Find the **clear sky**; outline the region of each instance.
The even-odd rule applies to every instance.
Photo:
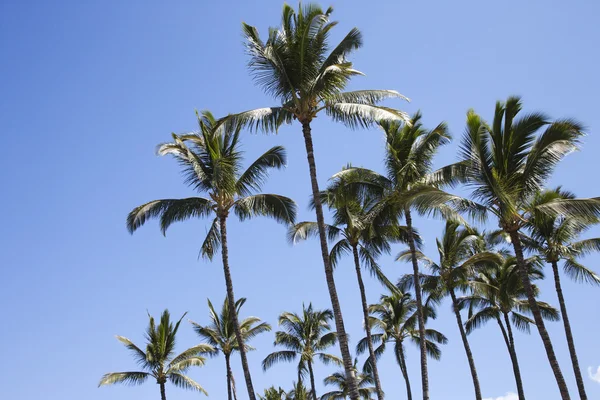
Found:
[[[142,387],[96,388],[102,373],[135,368],[135,363],[113,335],[125,335],[142,346],[148,311],[156,316],[167,307],[175,317],[189,311],[188,317],[200,323],[208,323],[207,297],[220,304],[225,294],[221,264],[196,260],[206,227],[205,220],[177,224],[163,237],[153,221],[130,237],[125,228],[125,216],[135,206],[152,199],[190,196],[174,160],[155,156],[155,145],[170,139],[170,133],[196,129],[194,109],[211,109],[216,115],[274,104],[253,83],[247,71],[240,27],[242,20],[257,26],[264,36],[268,26],[278,25],[282,1],[34,1],[0,0],[0,130],[5,148],[0,158],[1,208],[5,210],[0,235],[0,303],[4,312],[0,338],[5,356],[0,368],[3,398],[56,400],[158,398],[158,388],[150,382]],[[394,88],[412,99],[411,104],[391,103],[410,112],[421,109],[428,127],[445,120],[456,138],[462,134],[466,110],[473,108],[490,120],[495,101],[516,93],[523,96],[526,111],[541,110],[554,117],[576,117],[589,128],[583,151],[568,157],[551,180],[584,197],[600,195],[598,150],[600,146],[598,52],[600,4],[594,1],[436,1],[336,1],[333,18],[340,21],[331,40],[339,40],[354,25],[364,32],[364,47],[351,59],[367,76],[353,81],[351,88]],[[232,221],[229,228],[232,269],[236,295],[249,298],[242,315],[256,315],[275,326],[279,312],[301,310],[302,302],[312,301],[317,308],[330,307],[317,242],[288,246],[284,228],[266,219],[241,224]],[[313,125],[319,178],[322,185],[347,162],[382,171],[383,140],[379,130],[350,131],[321,117]],[[264,190],[291,196],[299,203],[301,221],[315,219],[307,207],[310,185],[299,125],[283,128],[278,136],[243,136],[244,148],[251,159],[277,143],[288,148],[290,166],[273,174]],[[600,398],[600,384],[587,374],[600,366],[598,341],[600,289],[564,282],[565,290],[589,399]],[[430,323],[450,337],[440,362],[429,362],[432,399],[459,400],[473,398],[471,379],[453,315],[445,302],[438,320]],[[516,391],[509,356],[496,326],[489,325],[470,336],[484,397],[495,398]],[[526,392],[531,399],[559,399],[558,391],[536,332],[515,335]],[[335,274],[352,349],[362,334],[359,295],[350,259],[343,262]],[[264,373],[259,363],[272,349],[273,334],[264,334],[252,343],[258,349],[249,355],[257,391],[273,384],[288,388],[295,377],[294,365],[282,365]],[[190,373],[218,400],[226,397],[224,360],[217,358]],[[404,398],[404,385],[391,353],[381,360],[382,383],[390,399]],[[547,324],[573,398],[577,395],[561,323]],[[426,252],[434,257],[432,244],[444,224],[419,217],[415,222],[426,239]],[[417,348],[409,347],[408,366],[416,399],[420,386]],[[394,279],[409,271],[409,266],[383,259],[384,270]],[[187,322],[181,328],[179,350],[199,342]],[[457,140],[442,150],[435,162],[440,165],[456,160]],[[193,399],[200,395],[168,386],[169,399]],[[551,281],[542,284],[542,299],[557,304]],[[240,399],[246,396],[237,355],[234,365]],[[375,302],[382,289],[370,279],[367,286],[369,301]],[[319,383],[332,368],[316,367]],[[585,261],[597,270],[600,256]]]

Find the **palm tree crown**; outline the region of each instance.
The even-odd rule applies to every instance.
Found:
[[[337,389],[326,393],[320,397],[320,400],[346,400],[349,396],[349,386],[347,381],[347,377],[343,371],[337,371],[323,379],[323,383],[327,386],[335,386]],[[372,375],[367,373],[359,373],[355,371],[359,394],[362,400],[370,400],[372,395],[376,390],[374,386],[374,379]],[[357,360],[355,358],[354,367],[356,369]]]

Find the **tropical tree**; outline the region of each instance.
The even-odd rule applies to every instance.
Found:
[[[298,359],[298,378],[297,383],[301,384],[306,373],[309,374],[312,398],[317,400],[313,367],[316,358],[323,363],[327,365],[331,363],[342,365],[342,361],[336,356],[323,352],[335,344],[337,339],[336,333],[331,331],[329,322],[333,317],[332,310],[314,310],[311,303],[308,307],[303,306],[303,311],[301,315],[295,313],[285,312],[279,316],[279,326],[284,330],[276,331],[274,345],[286,348],[269,354],[262,362],[263,370],[267,370],[275,364],[282,361],[291,362]]]
[[[323,381],[326,386],[333,386],[337,389],[329,392],[328,392],[321,396],[320,400],[346,400],[349,396],[348,378],[343,371],[338,371],[326,377]],[[370,400],[372,393],[376,392],[376,388],[374,387],[375,379],[371,374],[363,373],[359,373],[356,367],[357,361],[356,358],[354,362],[355,374],[360,397],[363,400]]]
[[[265,388],[263,395],[258,395],[259,399],[262,400],[286,400],[287,398],[287,393],[280,387],[276,388],[272,386],[266,389]]]
[[[356,70],[347,58],[352,52],[362,46],[362,34],[354,27],[334,48],[329,45],[329,34],[336,23],[329,20],[333,8],[323,11],[319,6],[312,4],[300,5],[296,11],[286,3],[283,8],[281,26],[277,28],[270,28],[267,40],[263,41],[255,27],[244,23],[243,28],[249,60],[248,66],[256,81],[266,92],[280,101],[280,105],[252,110],[230,115],[224,121],[232,125],[244,125],[268,132],[274,132],[282,125],[298,120],[302,128],[310,174],[312,194],[315,199],[315,208],[323,262],[345,370],[348,375],[352,375],[352,363],[329,255],[322,205],[318,197],[319,189],[311,129],[311,121],[323,112],[334,120],[352,128],[363,127],[380,120],[400,121],[407,118],[403,112],[379,105],[384,99],[405,97],[392,90],[372,90],[344,91],[351,78],[363,74]],[[357,389],[350,378],[350,399],[359,400]]]
[[[294,222],[296,213],[295,203],[289,198],[274,194],[251,194],[261,189],[270,169],[284,167],[286,158],[283,147],[275,146],[260,156],[243,172],[239,138],[240,129],[230,129],[218,123],[210,112],[205,111],[198,118],[199,132],[182,135],[173,134],[173,142],[161,145],[158,150],[159,155],[172,155],[183,167],[187,183],[199,192],[207,193],[208,197],[194,197],[182,199],[167,199],[151,201],[133,209],[127,219],[127,226],[130,232],[134,232],[150,218],[159,217],[163,235],[172,223],[192,218],[214,216],[211,226],[201,248],[201,256],[211,259],[220,246],[224,271],[229,309],[236,310],[234,293],[228,255],[227,232],[227,220],[231,211],[242,221],[255,216],[268,216],[282,223],[289,224]],[[239,348],[246,384],[250,400],[256,400],[244,345]],[[243,344],[243,336],[237,316],[234,311],[233,324],[237,342]]]
[[[441,239],[436,239],[439,260],[438,264],[419,251],[415,252],[417,257],[430,271],[431,275],[421,274],[421,280],[424,286],[424,290],[440,298],[450,296],[453,310],[467,357],[475,391],[475,399],[482,400],[481,391],[473,356],[463,324],[461,313],[458,307],[457,292],[463,291],[468,287],[469,281],[478,266],[485,266],[490,262],[502,262],[501,256],[495,252],[487,251],[484,237],[474,229],[469,227],[461,227],[457,222],[447,221]],[[398,260],[410,261],[412,257],[411,251],[407,250],[398,254]],[[405,279],[405,287],[415,279]]]
[[[562,216],[540,212],[536,207],[559,199],[575,199],[575,195],[559,188],[555,189],[536,193],[528,207],[530,216],[525,227],[530,236],[522,236],[523,242],[527,248],[542,256],[552,267],[555,285],[569,350],[579,393],[581,399],[586,399],[587,396],[579,364],[560,279],[559,268],[559,262],[563,261],[563,270],[570,277],[576,281],[599,285],[600,279],[598,275],[578,261],[579,257],[595,251],[600,251],[600,238],[594,238],[579,240],[579,235],[600,221],[593,214],[576,218],[566,218]]]
[[[115,372],[105,374],[99,382],[99,386],[118,384],[138,385],[144,383],[151,377],[155,379],[160,388],[161,400],[166,400],[165,384],[169,381],[176,386],[186,389],[200,392],[209,395],[202,386],[185,374],[192,366],[203,366],[206,360],[202,355],[214,353],[215,349],[207,344],[200,344],[187,349],[178,355],[174,353],[176,341],[176,335],[184,315],[173,326],[168,309],[162,313],[160,323],[156,326],[154,318],[149,315],[149,323],[146,333],[146,351],[142,350],[130,340],[121,336],[115,337],[130,350],[142,371]]]
[[[518,118],[522,105],[519,97],[509,97],[506,102],[497,102],[493,122],[491,126],[472,110],[467,113],[467,126],[461,147],[461,162],[447,167],[441,172],[448,182],[465,182],[472,190],[472,197],[497,219],[500,227],[510,238],[525,291],[528,298],[534,319],[563,400],[570,399],[567,386],[559,365],[527,272],[520,233],[530,217],[530,211],[526,206],[537,191],[541,190],[557,164],[565,155],[577,149],[580,138],[583,134],[581,125],[572,119],[563,119],[552,122],[545,114],[531,113]],[[586,199],[559,199],[535,208],[541,212],[553,214],[562,214],[567,217],[585,214],[599,215],[600,210],[600,198]]]
[[[395,356],[405,382],[408,400],[412,400],[412,394],[405,356],[405,341],[410,341],[420,348],[421,338],[418,327],[417,304],[410,294],[395,291],[388,295],[382,295],[379,303],[370,305],[369,309],[370,315],[369,322],[374,332],[371,337],[374,344],[379,345],[375,350],[375,357],[379,358],[385,351],[388,344],[393,344]],[[447,344],[447,338],[437,330],[431,329],[425,329],[425,347],[429,356],[437,360],[442,356],[438,344]],[[432,297],[425,301],[423,309],[425,318],[435,318],[436,314],[433,306],[438,300]],[[363,338],[357,345],[357,354],[363,354],[367,348],[367,338]],[[363,369],[364,373],[370,373],[373,364],[373,360],[370,356],[365,363]]]
[[[327,205],[332,212],[333,225],[326,225],[329,239],[335,242],[331,249],[330,258],[331,265],[335,268],[339,262],[340,256],[351,254],[353,258],[361,297],[364,321],[368,321],[369,315],[367,299],[361,269],[361,264],[386,287],[394,289],[394,285],[386,278],[376,261],[381,254],[390,252],[390,242],[397,241],[402,238],[406,239],[406,231],[392,223],[386,217],[386,210],[379,209],[378,204],[368,197],[361,195],[356,185],[348,184],[344,178],[334,178],[327,189],[320,194],[322,203]],[[289,238],[292,243],[314,236],[318,236],[318,223],[305,221],[297,224],[290,229]],[[382,400],[383,394],[379,378],[369,324],[365,322],[365,328],[369,353],[372,360],[372,373],[377,397]]]
[[[211,322],[208,326],[202,326],[190,320],[196,333],[209,344],[224,355],[226,364],[228,396],[229,400],[237,400],[237,396],[235,386],[235,382],[230,362],[231,354],[235,351],[239,351],[239,345],[236,338],[233,320],[233,315],[229,311],[229,303],[225,297],[220,313],[217,313],[209,299],[207,300]],[[239,321],[240,329],[242,333],[243,341],[246,350],[253,349],[247,344],[250,339],[261,333],[271,330],[271,326],[267,323],[263,322],[257,317],[249,317]],[[240,298],[235,302],[236,310],[236,315],[239,316],[241,307],[245,304],[247,298]]]
[[[464,326],[468,335],[488,321],[496,321],[501,331],[510,355],[516,382],[519,399],[525,400],[523,387],[511,323],[519,330],[529,333],[531,324],[536,323],[523,313],[529,313],[531,309],[514,257],[509,257],[498,263],[490,263],[475,276],[469,283],[474,293],[458,299],[457,309],[469,308],[469,317]],[[526,260],[528,268],[528,275],[530,282],[544,277],[539,259],[534,257]],[[538,308],[544,319],[554,321],[559,319],[558,311],[545,302],[537,301]],[[537,286],[531,285],[536,297],[539,293]]]

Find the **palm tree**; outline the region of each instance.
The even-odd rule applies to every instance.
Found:
[[[320,400],[346,400],[349,396],[349,390],[347,377],[343,371],[338,371],[327,377],[323,381],[326,386],[335,386],[337,390],[330,391],[321,396]],[[374,387],[375,379],[371,374],[362,373],[358,373],[356,366],[357,360],[355,359],[354,364],[355,372],[360,398],[363,400],[370,400],[372,392],[376,392],[376,388]]]
[[[354,262],[362,303],[364,321],[368,321],[369,317],[368,305],[361,270],[361,260],[364,267],[383,284],[389,288],[394,288],[393,284],[386,278],[375,260],[380,254],[390,252],[390,242],[399,240],[404,230],[391,224],[385,217],[385,212],[377,208],[378,204],[367,197],[361,196],[356,186],[347,184],[343,178],[334,178],[326,190],[320,194],[322,203],[327,205],[333,213],[334,224],[326,226],[329,239],[336,242],[332,247],[330,255],[330,261],[333,267],[337,266],[340,257],[345,254],[352,254]],[[318,223],[305,221],[297,224],[290,229],[289,239],[293,243],[318,234]],[[372,374],[378,399],[383,400],[383,393],[380,382],[376,362],[372,363]],[[365,322],[365,328],[370,358],[376,360],[371,339],[371,332],[369,324]]]
[[[535,299],[534,292],[527,272],[520,233],[530,216],[526,206],[534,194],[541,189],[560,160],[578,147],[579,139],[583,134],[581,125],[570,119],[552,121],[542,113],[531,113],[517,119],[522,105],[519,97],[509,97],[506,103],[497,101],[493,123],[490,127],[472,110],[467,113],[467,126],[461,149],[462,161],[445,169],[443,173],[455,182],[464,181],[472,190],[472,197],[498,219],[499,226],[510,238],[515,254],[519,271],[532,313],[563,400],[571,399],[540,310]],[[568,217],[578,214],[598,214],[600,210],[600,198],[559,200],[535,208],[544,213],[561,213]],[[543,127],[543,132],[538,134]]]
[[[478,275],[470,281],[470,285],[473,289],[473,294],[458,299],[457,308],[469,307],[469,318],[466,322],[465,327],[467,335],[488,321],[494,320],[498,323],[509,352],[513,367],[519,399],[525,400],[525,396],[517,356],[511,323],[519,330],[529,332],[531,324],[536,323],[522,312],[530,312],[531,308],[522,282],[519,276],[519,271],[514,257],[508,257],[499,263],[491,264],[479,271]],[[543,278],[540,262],[536,257],[526,260],[528,267],[528,276],[531,281]],[[558,311],[546,303],[537,301],[537,305],[544,319],[555,321],[559,319]],[[536,297],[540,290],[533,284],[532,288]]]
[[[186,182],[199,192],[207,193],[208,197],[194,197],[182,199],[166,199],[152,201],[137,207],[130,212],[127,221],[128,231],[133,232],[150,218],[159,217],[163,235],[173,222],[199,217],[215,216],[201,249],[201,256],[211,259],[220,246],[228,298],[229,310],[235,310],[235,300],[228,256],[227,233],[227,220],[230,212],[234,212],[241,221],[258,215],[270,217],[281,223],[289,224],[294,222],[296,213],[295,203],[289,198],[273,194],[250,194],[259,190],[266,179],[269,169],[284,167],[286,158],[285,151],[280,145],[273,147],[259,157],[242,173],[239,137],[240,129],[231,130],[218,123],[209,111],[205,111],[198,118],[199,132],[179,136],[173,133],[173,142],[160,145],[158,152],[161,155],[171,154],[181,164],[186,175]],[[247,388],[250,400],[256,400],[244,346],[240,346],[239,350]],[[234,311],[233,322],[237,343],[243,343],[243,336],[237,316]]]
[[[231,354],[235,351],[239,351],[239,346],[236,338],[232,313],[230,313],[227,298],[225,298],[220,313],[216,312],[210,300],[207,300],[210,314],[211,324],[206,326],[202,326],[190,320],[197,334],[218,351],[222,352],[225,358],[226,365],[228,396],[229,400],[237,400],[234,378],[230,362]],[[261,333],[271,330],[271,325],[261,321],[259,317],[249,317],[239,321],[240,329],[242,333],[243,341],[246,350],[253,349],[246,343],[252,338]],[[236,310],[236,315],[239,315],[241,307],[245,304],[246,298],[240,298],[235,302]]]
[[[331,363],[342,365],[342,361],[338,357],[324,352],[328,348],[334,345],[337,339],[336,333],[331,331],[329,322],[333,317],[333,313],[329,310],[313,310],[312,303],[307,307],[303,306],[302,316],[295,313],[285,312],[279,316],[279,326],[284,329],[276,332],[274,345],[286,348],[286,350],[275,351],[267,356],[262,362],[263,370],[267,370],[275,364],[282,361],[291,362],[299,358],[298,365],[298,383],[302,383],[304,375],[308,372],[310,378],[312,398],[317,399],[313,369],[314,359],[318,358],[321,362],[327,365]]]
[[[370,314],[369,323],[378,333],[372,333],[372,342],[379,345],[375,350],[375,357],[379,358],[385,351],[388,343],[393,343],[395,356],[405,382],[408,400],[412,400],[412,395],[405,357],[405,340],[411,341],[420,348],[421,338],[417,325],[417,304],[410,294],[403,294],[395,291],[388,295],[382,295],[379,303],[370,305],[369,310]],[[425,347],[429,356],[437,360],[441,358],[441,351],[437,344],[447,344],[447,338],[437,330],[431,329],[425,329]],[[428,298],[424,304],[423,313],[425,318],[435,318],[436,314],[432,304],[438,300],[434,298]],[[364,353],[367,348],[367,338],[363,338],[358,344],[356,349],[358,354]],[[374,360],[369,357],[365,363],[362,371],[369,373]]]
[[[531,237],[523,237],[524,245],[544,257],[546,262],[552,266],[555,285],[571,359],[579,393],[581,399],[587,399],[583,380],[579,364],[560,280],[558,263],[563,260],[563,267],[566,274],[577,281],[600,285],[600,277],[591,270],[578,262],[577,257],[596,251],[600,251],[600,238],[594,238],[578,240],[579,235],[594,224],[599,223],[598,219],[591,215],[585,220],[570,218],[539,212],[535,207],[560,199],[575,199],[574,195],[559,188],[536,193],[529,207],[531,217],[525,226]]]
[[[485,265],[490,262],[501,262],[501,256],[497,253],[485,250],[485,238],[474,229],[469,227],[461,227],[457,222],[447,221],[441,240],[436,238],[437,249],[439,256],[439,263],[434,262],[418,250],[416,254],[417,258],[428,267],[432,275],[421,274],[425,290],[439,297],[450,296],[452,305],[472,376],[476,399],[481,400],[482,398],[477,372],[471,349],[464,328],[461,314],[458,306],[456,292],[465,290],[475,268],[481,264]],[[399,254],[398,260],[409,261],[412,256],[411,251],[407,250]],[[406,283],[412,283],[415,279],[409,279]]]
[[[286,400],[287,398],[287,393],[280,387],[276,388],[272,386],[266,389],[265,388],[263,395],[258,394],[259,400]]]
[[[143,384],[150,377],[155,379],[160,388],[161,400],[166,400],[165,385],[168,380],[177,387],[200,392],[208,396],[208,394],[203,387],[185,374],[191,366],[204,366],[205,358],[201,354],[211,354],[216,350],[208,344],[200,344],[190,348],[175,356],[174,352],[177,332],[185,313],[174,326],[172,323],[167,309],[162,314],[158,326],[156,326],[154,318],[149,315],[149,323],[146,333],[146,352],[142,350],[127,338],[120,336],[115,337],[128,348],[143,371],[116,372],[104,374],[98,386],[110,385],[119,383],[133,385]]]
[[[319,190],[311,129],[311,121],[323,112],[334,120],[352,128],[366,126],[378,120],[406,120],[405,113],[377,104],[388,98],[405,98],[394,90],[363,90],[343,92],[351,78],[363,74],[356,70],[347,58],[352,52],[362,46],[362,34],[354,27],[335,47],[330,47],[328,40],[330,32],[336,23],[329,20],[333,8],[324,11],[315,4],[300,5],[297,11],[285,3],[283,8],[281,28],[270,28],[267,40],[263,42],[256,28],[244,23],[243,28],[249,60],[248,65],[258,85],[280,102],[279,106],[262,108],[230,115],[225,120],[227,124],[248,126],[268,132],[277,131],[279,126],[298,120],[301,125],[305,144],[320,241],[322,258],[346,375],[352,376],[352,360],[350,354],[329,256],[322,205],[318,197]],[[359,400],[357,389],[350,378],[351,400]]]

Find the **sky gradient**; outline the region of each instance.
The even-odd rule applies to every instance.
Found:
[[[242,20],[256,26],[264,37],[269,26],[278,25],[282,2],[133,1],[34,1],[0,0],[0,132],[7,149],[0,158],[1,208],[5,210],[0,237],[0,299],[4,312],[0,337],[6,356],[0,368],[5,398],[56,400],[158,398],[158,387],[151,382],[140,387],[95,387],[103,373],[135,368],[135,362],[113,335],[124,335],[142,346],[148,311],[157,317],[166,307],[177,317],[187,311],[189,318],[204,325],[208,322],[207,298],[220,305],[225,295],[221,263],[198,260],[198,250],[208,227],[205,220],[174,225],[164,238],[153,221],[131,236],[125,228],[125,217],[133,207],[150,200],[194,195],[183,183],[176,161],[155,155],[155,145],[170,139],[170,133],[196,129],[194,110],[210,109],[215,115],[278,104],[254,85],[247,71],[241,33]],[[549,186],[561,184],[581,197],[600,196],[599,161],[600,135],[598,52],[600,3],[589,1],[505,1],[500,4],[477,1],[337,1],[332,2],[339,25],[333,31],[332,42],[338,41],[355,25],[364,33],[364,46],[351,59],[367,76],[353,80],[350,88],[394,89],[411,98],[411,103],[393,102],[389,105],[411,112],[421,109],[426,127],[447,121],[455,140],[439,152],[436,167],[455,161],[467,109],[472,108],[491,121],[495,101],[514,94],[523,96],[525,111],[542,111],[555,118],[572,117],[584,122],[588,133],[581,152],[569,156],[557,170]],[[312,301],[316,308],[330,308],[317,241],[288,246],[283,225],[259,219],[243,223],[229,222],[230,258],[236,296],[249,298],[241,316],[256,315],[274,326],[281,311],[301,311],[302,303]],[[320,185],[347,163],[382,171],[383,138],[377,129],[351,131],[320,116],[312,125]],[[288,168],[274,172],[263,190],[293,197],[299,205],[299,220],[315,220],[307,207],[310,188],[300,125],[281,128],[279,136],[243,135],[243,145],[249,161],[274,145],[284,145],[288,152]],[[600,398],[600,349],[598,345],[600,289],[563,280],[581,367],[590,399]],[[455,321],[446,302],[431,325],[446,334],[450,340],[439,362],[430,361],[431,399],[444,400],[473,399],[471,378]],[[494,399],[516,390],[509,357],[497,327],[489,325],[472,334],[470,338],[484,397]],[[526,394],[532,399],[558,400],[559,394],[537,332],[515,334]],[[360,300],[351,260],[345,260],[335,274],[352,350],[362,336]],[[257,349],[249,355],[256,390],[272,385],[289,388],[295,376],[294,365],[282,365],[263,373],[259,362],[272,350],[273,333],[267,333],[252,342]],[[225,364],[219,357],[190,373],[216,399],[226,398]],[[391,354],[386,354],[380,364],[381,381],[390,399],[404,398],[404,382]],[[561,322],[547,324],[573,399],[577,394]],[[427,255],[436,256],[433,244],[444,223],[419,217],[414,221],[425,239]],[[408,366],[415,398],[419,398],[420,380],[417,347],[408,347]],[[410,267],[385,256],[381,262],[390,279],[411,271]],[[179,350],[199,342],[187,321],[181,328]],[[196,399],[198,394],[167,386],[168,399]],[[246,398],[238,356],[233,357],[239,397]],[[378,299],[382,288],[370,278],[366,287],[370,303]],[[557,305],[551,281],[542,283],[542,299]],[[336,368],[316,367],[317,382]],[[598,272],[599,255],[584,260]],[[585,236],[600,236],[596,227]],[[404,247],[394,246],[394,255]]]

